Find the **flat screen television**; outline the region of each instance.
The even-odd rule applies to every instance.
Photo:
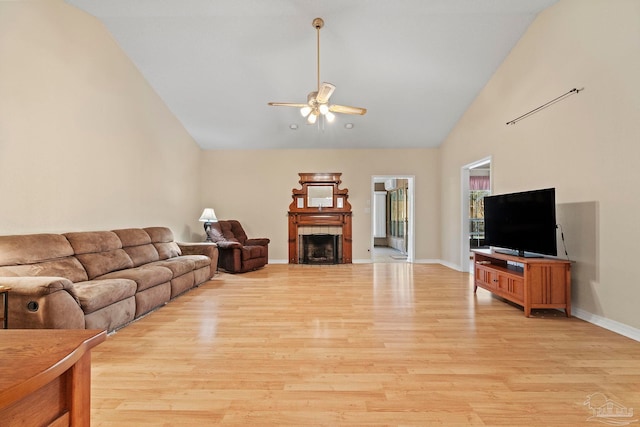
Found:
[[[528,256],[532,257],[544,255],[557,256],[555,193],[555,188],[548,188],[539,190],[488,196],[484,200],[485,244],[494,247],[508,249],[506,252],[523,257]]]

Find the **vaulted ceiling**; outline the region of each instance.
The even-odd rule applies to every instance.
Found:
[[[199,145],[205,149],[342,148],[406,148],[439,146],[539,12],[558,0],[164,0],[65,0],[101,20],[125,52]],[[296,108],[267,106],[268,101],[305,103],[308,93],[316,89],[316,31],[311,24],[315,17],[322,17],[326,23],[320,34],[320,80],[333,83],[337,88],[331,98],[332,103],[368,108],[365,116],[339,114],[334,122],[308,125]]]

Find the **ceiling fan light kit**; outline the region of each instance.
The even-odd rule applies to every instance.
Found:
[[[309,93],[307,97],[307,104],[296,103],[268,102],[269,106],[283,106],[299,108],[302,116],[306,118],[308,124],[315,124],[319,117],[323,117],[330,123],[335,120],[335,113],[358,115],[364,115],[368,111],[364,108],[338,105],[334,104],[330,105],[329,100],[336,88],[333,84],[326,82],[320,83],[320,30],[324,25],[324,21],[320,18],[316,18],[311,22],[317,33],[317,90]]]

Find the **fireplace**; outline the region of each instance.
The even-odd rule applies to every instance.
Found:
[[[339,188],[341,173],[299,173],[302,189],[292,189],[292,201],[289,207],[288,233],[289,263],[296,264],[343,264],[352,262],[352,217],[351,206],[348,200],[348,190]]]
[[[301,246],[299,252],[300,258],[298,263],[303,264],[338,264],[342,257],[341,252],[341,235],[333,234],[308,234],[299,236],[299,241]]]

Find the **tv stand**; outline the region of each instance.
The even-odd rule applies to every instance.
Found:
[[[494,294],[519,305],[523,306],[525,316],[529,317],[532,309],[541,308],[564,309],[567,317],[571,317],[571,290],[570,261],[550,258],[526,258],[485,250],[474,250],[474,294],[479,286]]]

